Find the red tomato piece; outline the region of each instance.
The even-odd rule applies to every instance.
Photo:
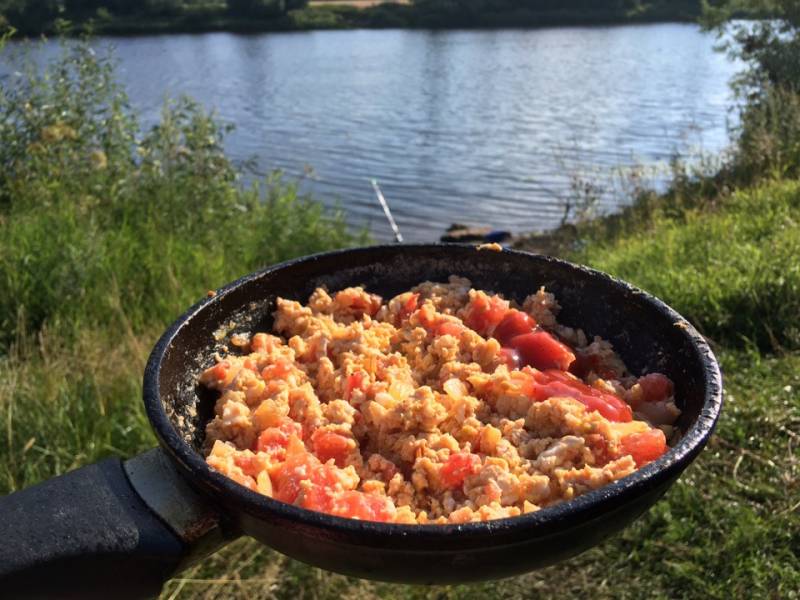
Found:
[[[316,466],[310,474],[309,479],[312,483],[328,488],[334,488],[338,485],[343,483],[341,470],[335,466],[326,464],[321,464],[317,459],[315,462]]]
[[[218,380],[224,380],[227,376],[229,370],[231,366],[229,361],[223,360],[215,365],[212,369],[213,369],[213,376]]]
[[[637,382],[642,389],[643,395],[643,399],[647,402],[658,402],[667,399],[673,395],[674,391],[674,386],[671,380],[661,373],[652,373],[639,378]]]
[[[234,456],[234,464],[240,468],[247,475],[254,478],[258,475],[263,465],[256,459],[258,458],[254,455],[248,456],[241,454]]]
[[[466,328],[462,325],[453,321],[445,320],[439,323],[436,328],[436,334],[439,336],[447,335],[451,335],[458,338],[461,334]]]
[[[632,411],[629,405],[615,396],[608,394],[603,394],[599,396],[580,394],[577,399],[585,405],[590,410],[595,410],[610,421],[619,422],[630,422],[632,419]]]
[[[652,429],[642,433],[636,433],[625,436],[620,440],[622,452],[622,455],[630,454],[639,467],[655,460],[665,453],[667,449],[665,434],[659,429]]]
[[[522,363],[540,369],[559,369],[565,372],[575,360],[575,356],[569,347],[557,340],[547,332],[539,330],[514,337],[509,345],[519,351]]]
[[[481,463],[480,459],[477,455],[465,452],[458,452],[450,455],[447,461],[442,467],[440,471],[440,476],[443,484],[448,488],[456,488],[461,486],[467,477],[477,472]]]
[[[484,336],[490,334],[493,329],[503,320],[509,308],[509,303],[498,296],[487,296],[484,294],[479,294],[473,298],[467,308],[464,321],[467,326]]]
[[[399,317],[401,321],[407,319],[412,313],[416,311],[418,307],[419,293],[412,293],[409,297],[403,304],[399,313]]]
[[[307,509],[323,512],[337,516],[374,521],[389,521],[394,514],[394,506],[389,499],[372,496],[356,491],[346,491],[337,493],[318,485],[310,485],[305,488],[300,506]]]
[[[284,422],[278,427],[273,427],[265,429],[259,436],[256,442],[256,451],[268,453],[273,460],[280,461],[285,460],[287,446],[292,435],[302,438],[302,425],[289,419],[284,419]]]
[[[313,484],[308,486],[304,489],[302,498],[299,505],[304,508],[320,512],[330,513],[334,500],[332,490],[327,489],[322,486]]]
[[[388,521],[393,518],[396,510],[392,501],[388,497],[376,496],[353,490],[343,492],[334,496],[330,513],[339,516],[370,521]]]
[[[352,396],[352,392],[357,389],[363,391],[367,388],[367,382],[363,371],[356,371],[347,377],[344,393],[344,399],[349,401]]]
[[[289,503],[294,503],[300,491],[302,481],[309,480],[314,472],[319,469],[320,463],[314,456],[306,452],[298,452],[294,453],[287,453],[287,459],[279,469],[272,480],[275,499]]]
[[[628,422],[632,420],[632,411],[629,405],[615,395],[590,387],[567,372],[555,370],[548,370],[544,371],[533,371],[533,378],[536,383],[531,395],[534,400],[541,401],[551,397],[571,397],[581,402],[590,410],[595,410],[610,421],[621,422]]]
[[[511,370],[519,369],[521,360],[520,357],[519,352],[513,348],[503,347],[500,351],[500,357],[508,367]]]
[[[381,298],[373,294],[368,294],[364,297],[353,292],[344,290],[339,292],[334,296],[337,302],[346,306],[357,312],[364,314],[374,315],[379,310],[381,303]]]
[[[278,358],[274,363],[265,367],[261,373],[262,378],[266,380],[277,379],[285,379],[287,375],[291,372],[292,366],[291,362],[284,358]]]
[[[338,467],[344,467],[347,456],[350,453],[351,445],[349,438],[333,432],[318,430],[311,435],[311,440],[314,453],[319,460],[324,463],[331,459],[333,459]]]
[[[518,310],[510,309],[494,330],[492,336],[505,346],[516,336],[532,332],[537,324],[535,320],[527,314]]]
[[[423,304],[423,306],[418,309],[416,313],[419,324],[428,331],[430,332],[434,330],[437,324],[437,322],[433,313],[434,311],[433,307],[429,304]]]

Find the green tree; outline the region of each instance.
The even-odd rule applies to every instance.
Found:
[[[304,7],[308,0],[227,0],[228,11],[232,14],[238,16],[269,18],[284,15],[290,10],[298,9]]]
[[[35,33],[52,29],[55,21],[61,14],[62,6],[59,0],[8,0],[3,6],[0,14],[4,15],[8,23],[22,33]]]
[[[770,175],[790,177],[800,175],[800,3],[796,0],[762,0],[745,4],[735,0],[728,0],[715,6],[705,5],[705,24],[716,29],[726,41],[724,46],[730,55],[743,61],[748,66],[733,84],[742,104],[734,169],[739,176],[747,180]],[[767,18],[756,21],[730,21],[743,8],[757,11]]]

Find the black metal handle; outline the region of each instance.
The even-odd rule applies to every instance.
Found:
[[[0,595],[11,597],[140,598],[156,596],[166,580],[196,560],[213,552],[237,534],[224,535],[215,511],[189,487],[161,450],[152,450],[125,463],[117,459],[110,459],[79,469],[0,499]]]

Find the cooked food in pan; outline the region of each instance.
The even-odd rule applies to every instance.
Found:
[[[207,464],[239,483],[276,500],[342,517],[409,524],[444,524],[512,517],[564,501],[624,477],[665,453],[678,414],[671,381],[659,372],[633,376],[608,342],[558,323],[558,300],[542,288],[519,304],[490,292],[473,289],[469,280],[453,276],[447,283],[425,282],[387,301],[359,287],[332,292],[319,287],[306,303],[278,298],[273,332],[231,337],[232,350],[201,374],[200,383],[221,393],[206,432]]]

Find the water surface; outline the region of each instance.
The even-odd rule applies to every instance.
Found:
[[[260,172],[283,168],[289,176],[302,178],[302,188],[330,205],[340,203],[354,224],[368,224],[379,240],[392,236],[368,181],[377,178],[408,241],[434,241],[453,220],[517,231],[554,227],[561,219],[572,175],[606,176],[617,167],[634,164],[664,165],[675,152],[718,152],[726,146],[730,78],[736,67],[713,50],[714,37],[686,24],[482,31],[350,31],[247,35],[225,33],[99,39],[116,47],[122,81],[147,124],[155,122],[165,95],[189,94],[238,127],[228,138],[228,150],[236,160],[254,159]],[[601,209],[613,211],[615,198],[606,197]]]

